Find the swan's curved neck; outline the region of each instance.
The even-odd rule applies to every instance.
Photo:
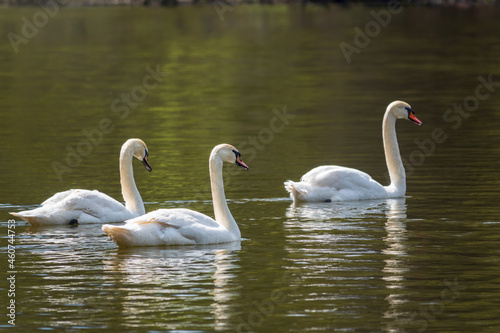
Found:
[[[388,193],[395,196],[402,196],[406,191],[406,176],[405,171],[400,154],[395,127],[396,117],[388,109],[384,116],[383,123],[383,139],[386,161],[391,182],[390,185],[385,187]]]
[[[143,202],[134,180],[132,161],[133,159],[133,154],[132,147],[128,146],[129,147],[123,147],[120,154],[120,181],[122,190],[122,194],[125,201],[125,205],[126,209],[136,216],[145,214],[145,210]]]
[[[223,162],[218,156],[212,156],[209,162],[209,166],[214,212],[216,221],[223,226],[230,232],[238,238],[240,238],[241,234],[239,228],[230,211],[227,204],[224,191],[223,178],[222,172],[223,166]]]

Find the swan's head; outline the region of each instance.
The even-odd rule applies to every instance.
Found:
[[[422,125],[422,122],[416,117],[414,112],[410,106],[410,105],[405,102],[401,101],[393,101],[388,107],[388,108],[394,116],[398,119],[406,119],[418,125]]]
[[[220,158],[223,162],[227,162],[241,167],[246,170],[250,168],[242,161],[240,152],[233,146],[229,144],[220,144],[214,148],[211,155],[211,159],[216,156]]]
[[[148,158],[149,154],[148,153],[148,149],[146,145],[142,140],[138,139],[130,139],[122,146],[129,149],[133,152],[133,156],[140,160],[148,171],[151,172],[152,168],[149,163]]]

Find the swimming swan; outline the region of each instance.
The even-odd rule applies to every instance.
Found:
[[[101,227],[119,247],[142,246],[173,245],[214,244],[236,241],[241,239],[240,231],[227,205],[224,192],[222,170],[223,162],[234,163],[248,171],[248,167],[241,159],[241,155],[236,148],[228,144],[222,144],[217,146],[212,150],[209,161],[209,167],[215,220],[201,213],[187,209],[160,209],[127,221],[124,226],[105,225]]]
[[[416,117],[409,104],[401,101],[395,101],[388,105],[383,119],[382,128],[383,140],[386,160],[391,182],[389,186],[383,186],[364,172],[350,168],[338,166],[320,166],[315,168],[303,175],[300,182],[285,181],[285,188],[289,193],[294,202],[323,202],[389,198],[404,197],[406,190],[405,170],[401,158],[396,135],[395,125],[396,119],[406,119],[418,125],[423,124]]]
[[[57,193],[42,203],[41,207],[31,210],[14,213],[9,213],[24,220],[35,226],[41,225],[84,224],[114,222],[124,221],[135,217],[145,213],[144,205],[134,180],[132,161],[133,157],[140,159],[148,171],[152,170],[148,160],[148,150],[146,145],[141,139],[129,139],[123,144],[120,154],[120,181],[122,188],[122,194],[125,201],[125,206],[116,200],[96,190],[71,189],[66,191]]]

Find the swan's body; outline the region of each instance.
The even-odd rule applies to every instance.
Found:
[[[227,205],[224,192],[222,172],[222,166],[223,162],[233,163],[248,170],[248,168],[241,159],[240,154],[232,145],[222,144],[215,147],[212,151],[209,162],[210,175],[215,219],[198,212],[187,209],[160,209],[127,221],[125,226],[103,225],[102,228],[119,247],[141,246],[178,245],[213,244],[232,242],[241,239],[240,231]]]
[[[120,155],[120,179],[122,187],[122,193],[125,200],[125,206],[116,200],[96,190],[73,189],[57,193],[42,203],[41,207],[31,210],[14,213],[9,213],[15,216],[23,219],[33,225],[89,224],[94,223],[119,222],[136,217],[145,213],[144,205],[135,183],[133,175],[132,159],[135,157],[142,161],[148,171],[152,171],[147,159],[148,155],[148,151],[144,142],[139,139],[129,139],[123,144]]]
[[[321,166],[315,168],[303,175],[300,182],[285,181],[285,188],[295,202],[321,202],[374,199],[404,197],[406,190],[406,177],[404,167],[401,158],[396,135],[395,125],[396,119],[407,119],[421,126],[421,124],[408,104],[400,101],[395,101],[388,106],[383,119],[383,138],[386,160],[391,182],[389,186],[384,186],[371,178],[368,174],[355,169],[338,166]]]
[[[160,209],[130,220],[123,226],[103,225],[103,230],[121,247],[139,246],[182,245],[212,244],[232,242],[241,239],[240,235],[230,232],[223,226],[210,217],[199,212],[187,209],[180,208],[178,209]]]

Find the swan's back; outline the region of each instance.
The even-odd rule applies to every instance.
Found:
[[[301,181],[305,181],[315,186],[332,187],[339,189],[355,189],[364,188],[369,189],[373,187],[373,182],[380,185],[372,179],[367,173],[355,169],[338,166],[321,166],[313,169],[301,177]]]
[[[338,166],[321,166],[313,169],[302,176],[300,182],[295,182],[289,181],[285,183],[285,187],[291,194],[294,201],[336,201],[359,200],[379,198],[386,196],[386,190],[382,185],[374,180],[367,174],[361,171],[350,168]]]
[[[107,233],[117,245],[122,247],[141,246],[178,245],[213,244],[231,242],[238,239],[224,227],[211,218],[201,213],[187,209],[180,208],[178,209],[160,209],[127,221],[124,226],[104,225],[102,230]]]
[[[41,206],[50,206],[59,204],[74,193],[74,192],[79,190],[74,189],[70,189],[70,190],[59,192],[55,194],[41,203]]]
[[[58,204],[55,204],[67,210],[84,210],[95,214],[102,215],[108,214],[115,211],[126,210],[123,204],[122,204],[113,198],[96,190],[91,191],[89,190],[72,190],[71,194],[66,197],[63,201]],[[123,221],[119,219],[111,221]],[[101,216],[102,219],[105,216]]]

